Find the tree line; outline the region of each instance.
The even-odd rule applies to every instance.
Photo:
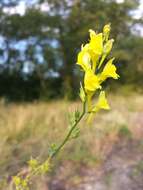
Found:
[[[65,97],[71,99],[76,98],[77,91],[81,77],[75,64],[77,52],[79,51],[82,42],[88,40],[88,31],[90,28],[96,31],[100,31],[103,26],[108,23],[111,23],[112,30],[111,34],[115,41],[114,48],[112,55],[116,57],[116,63],[121,77],[118,85],[132,84],[141,87],[143,80],[143,38],[135,31],[137,28],[142,26],[142,17],[136,18],[133,15],[133,11],[139,7],[139,0],[125,0],[119,3],[118,1],[114,0],[45,0],[29,1],[25,0],[25,12],[22,14],[16,11],[11,12],[11,10],[16,10],[20,3],[20,0],[1,0],[0,5],[0,96],[5,98],[10,101],[29,101],[41,99],[49,99]]]

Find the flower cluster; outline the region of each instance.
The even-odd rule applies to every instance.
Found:
[[[109,106],[105,95],[105,91],[102,90],[102,83],[108,78],[118,79],[119,75],[116,72],[116,66],[113,64],[114,58],[112,58],[107,61],[106,62],[107,57],[111,51],[113,44],[114,40],[113,39],[109,39],[110,29],[110,24],[104,25],[103,32],[98,34],[94,31],[90,29],[89,31],[90,35],[90,39],[88,44],[82,45],[81,50],[78,55],[77,62],[78,65],[80,65],[84,72],[84,85],[83,87],[81,86],[80,92],[80,96],[83,102],[84,102],[86,98],[87,101],[89,117],[90,119],[94,112],[95,113],[102,109],[108,110]],[[92,99],[95,94],[98,91],[100,91],[98,101],[94,106],[92,103]]]
[[[39,163],[37,159],[35,159],[31,158],[30,161],[28,161],[29,170],[26,176],[22,176],[22,173],[17,174],[19,175],[13,176],[13,182],[15,186],[16,190],[30,190],[30,187],[29,186],[31,182],[31,179],[33,176],[47,174],[45,173],[49,172],[50,168],[50,157],[48,157],[48,159],[44,162],[41,164]]]

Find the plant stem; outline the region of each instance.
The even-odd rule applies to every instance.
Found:
[[[75,122],[69,131],[64,139],[61,143],[53,153],[53,154],[48,157],[48,159],[44,162],[45,164],[48,160],[48,162],[54,157],[58,154],[58,153],[64,146],[71,136],[71,135],[73,131],[81,120],[85,114],[86,112],[86,101],[85,103],[84,101],[83,106],[82,112],[79,118]],[[35,168],[37,169],[33,171],[28,174],[26,178],[27,182],[29,181],[31,177],[37,174],[38,174],[39,170],[40,172],[41,166],[40,164],[39,167]],[[16,176],[20,176],[20,172],[19,174]]]
[[[79,118],[74,124],[71,128],[66,136],[62,142],[55,151],[52,155],[51,158],[55,157],[56,154],[57,156],[57,154],[63,147],[69,139],[73,131],[81,120],[85,114],[86,110],[86,102],[84,102],[83,105],[83,109],[81,114]]]

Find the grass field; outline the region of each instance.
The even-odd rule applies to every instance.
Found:
[[[9,178],[20,170],[26,167],[26,162],[32,157],[38,157],[42,161],[48,156],[48,149],[51,143],[57,143],[62,140],[68,129],[68,112],[81,107],[80,102],[53,101],[48,103],[43,102],[39,102],[24,104],[6,104],[1,100],[0,107],[0,177],[0,181],[5,177]],[[94,122],[89,127],[84,120],[80,123],[81,132],[80,137],[74,140],[71,140],[62,152],[58,155],[57,160],[54,161],[54,171],[60,166],[58,165],[68,162],[73,162],[75,167],[80,166],[81,163],[90,167],[101,164],[102,162],[111,151],[114,145],[119,142],[122,138],[127,139],[133,138],[136,139],[140,139],[143,134],[143,96],[138,94],[133,94],[129,96],[109,95],[109,101],[112,109],[107,112],[100,112],[96,117]]]

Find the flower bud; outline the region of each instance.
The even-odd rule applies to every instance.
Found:
[[[112,40],[108,40],[104,46],[104,54],[106,54],[106,55],[110,53],[111,50],[113,45],[114,39],[110,39]]]
[[[105,40],[106,41],[107,41],[110,33],[111,28],[110,24],[108,24],[104,26],[103,31],[104,36]]]

